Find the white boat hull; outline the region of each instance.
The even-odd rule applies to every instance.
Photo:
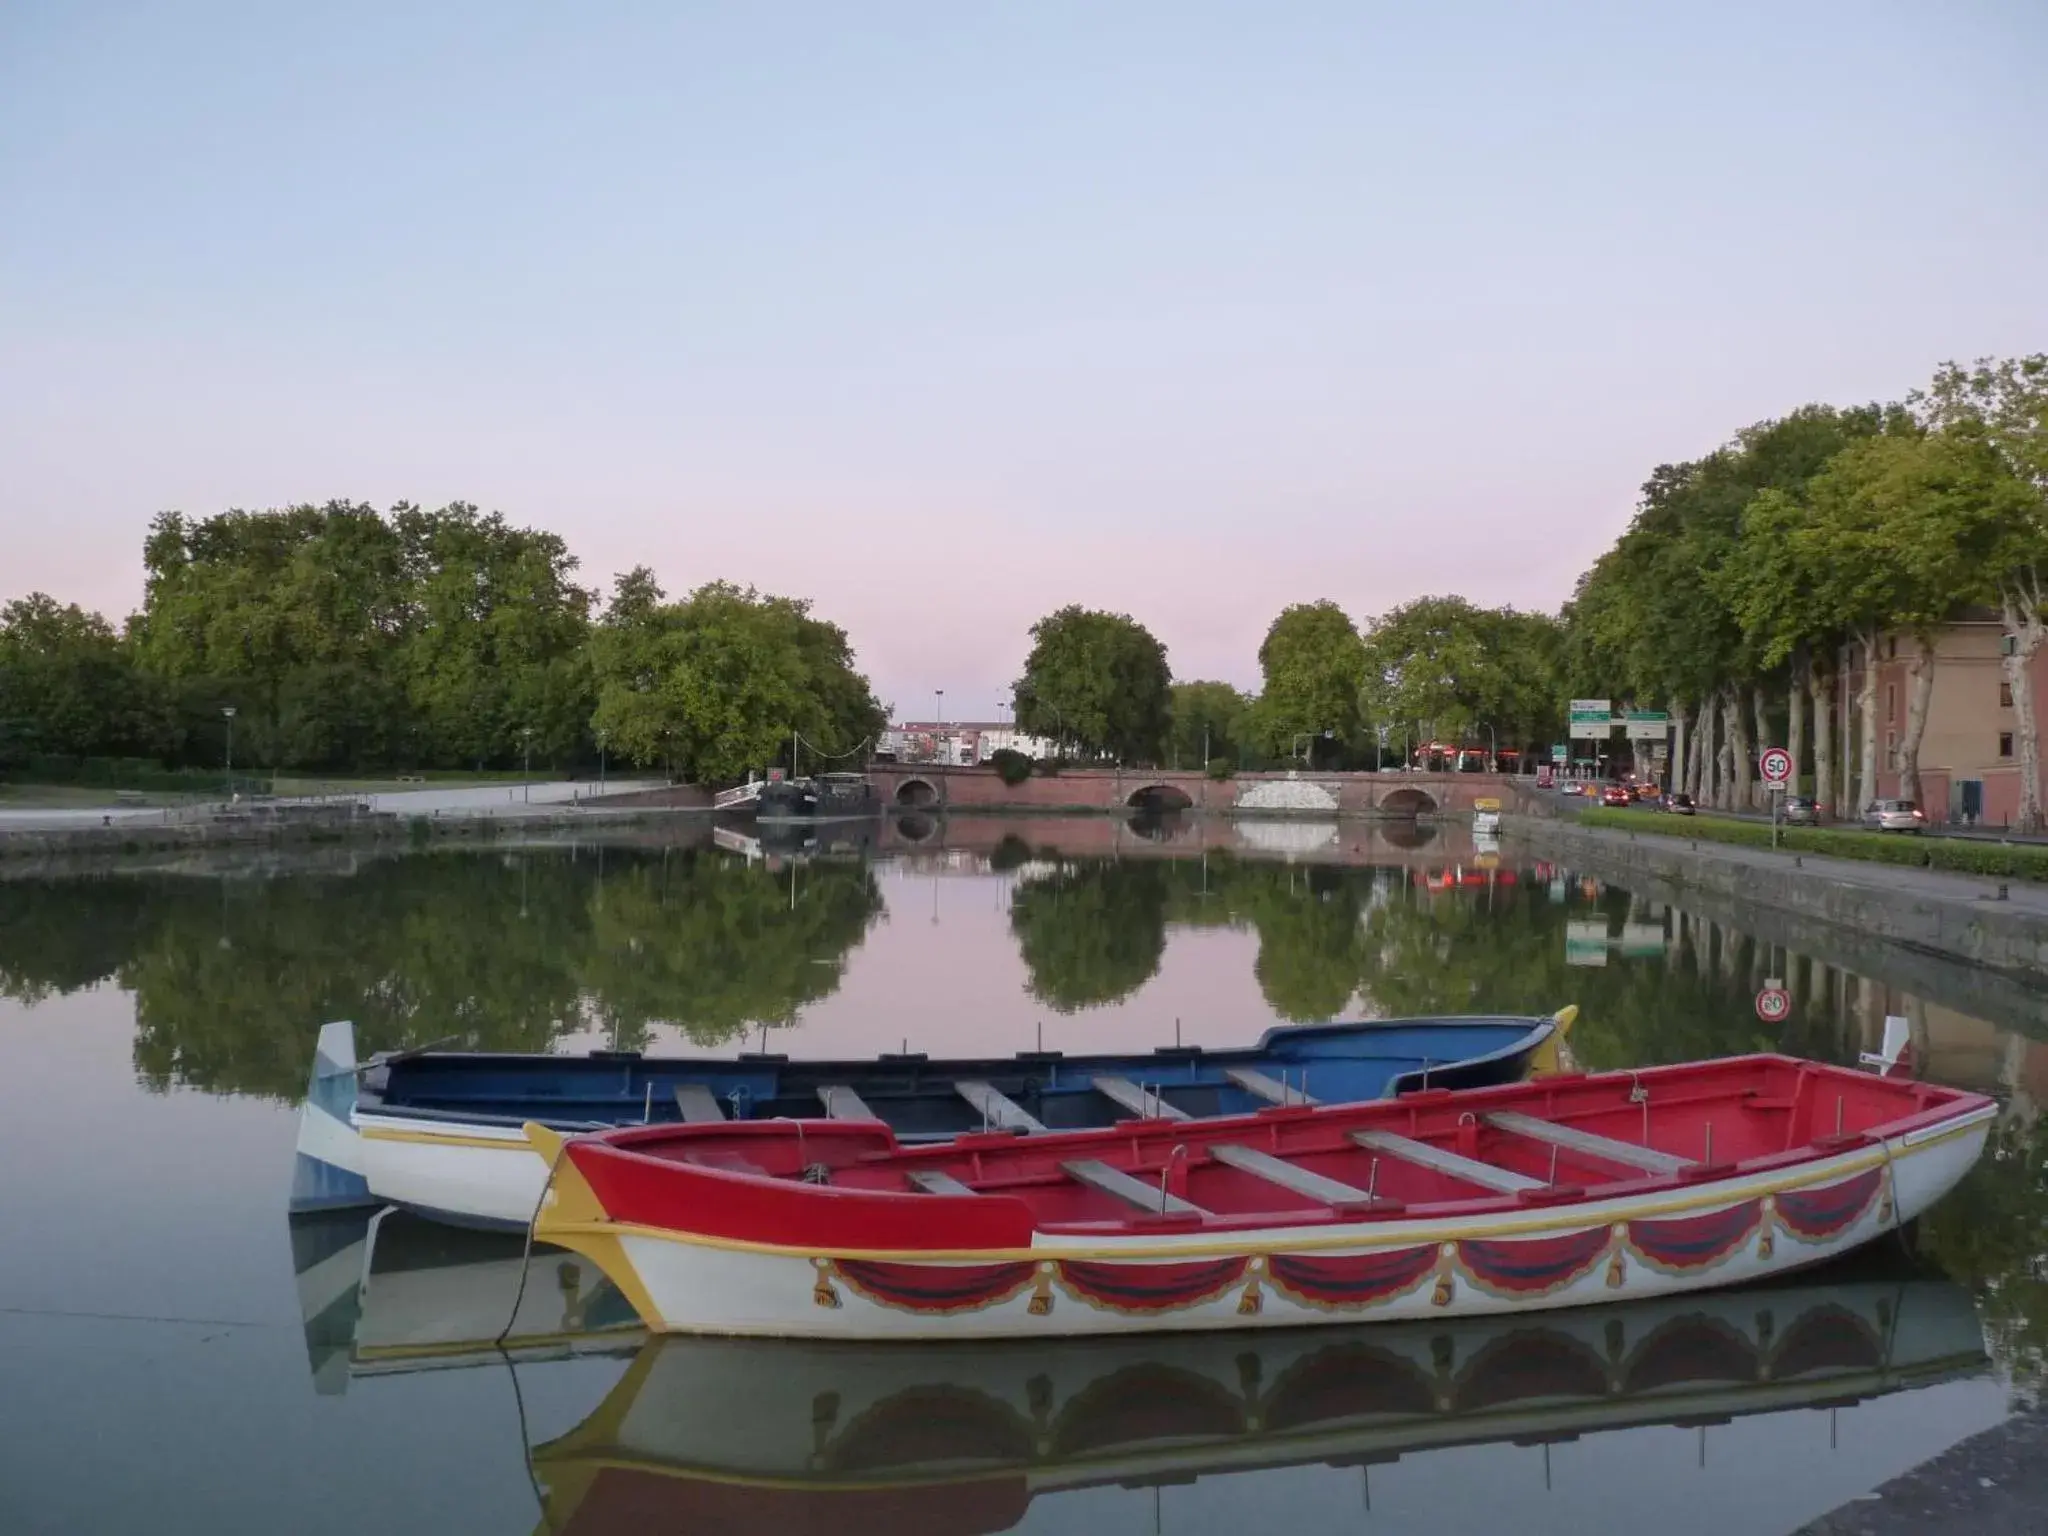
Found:
[[[434,1122],[358,1114],[354,1120],[358,1139],[357,1164],[374,1200],[438,1219],[465,1224],[523,1230],[531,1222],[547,1180],[547,1165],[518,1128],[500,1128],[467,1124],[452,1132]]]
[[[1618,1302],[1731,1286],[1782,1274],[1844,1254],[1918,1216],[1955,1185],[1980,1156],[1995,1110],[1988,1106],[1920,1132],[1777,1171],[1711,1180],[1613,1199],[1449,1219],[1387,1220],[1233,1233],[1110,1236],[1087,1243],[1037,1234],[1029,1250],[985,1253],[831,1253],[724,1241],[573,1216],[574,1201],[551,1189],[540,1229],[546,1240],[590,1254],[656,1331],[840,1339],[1031,1338],[1286,1327],[1481,1316]]]

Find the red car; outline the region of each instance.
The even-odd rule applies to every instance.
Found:
[[[1602,789],[1600,796],[1600,804],[1604,807],[1628,808],[1634,803],[1633,797],[1627,787],[1619,784],[1611,784]]]

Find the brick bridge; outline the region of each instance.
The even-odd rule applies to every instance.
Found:
[[[1336,812],[1408,817],[1441,811],[1470,811],[1476,798],[1505,796],[1511,776],[1473,773],[1374,773],[1256,772],[1218,781],[1201,772],[1068,766],[1053,776],[1036,775],[1016,785],[1005,785],[994,768],[877,763],[866,770],[884,805],[890,808],[1076,810],[1147,809],[1311,814]]]

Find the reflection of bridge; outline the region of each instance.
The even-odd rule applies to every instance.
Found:
[[[938,810],[953,807],[964,809],[1096,810],[1139,809],[1306,815],[1344,813],[1410,817],[1442,811],[1469,811],[1477,798],[1502,796],[1513,781],[1510,776],[1470,773],[1245,773],[1219,782],[1198,771],[1071,767],[1010,786],[992,768],[910,764],[875,764],[867,771],[884,806]]]

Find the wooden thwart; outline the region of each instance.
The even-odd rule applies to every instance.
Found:
[[[1012,1100],[982,1080],[958,1080],[953,1085],[955,1091],[981,1113],[992,1127],[1036,1133],[1045,1131],[1047,1127]]]
[[[1215,1160],[1290,1191],[1330,1205],[1365,1203],[1371,1198],[1367,1191],[1289,1163],[1255,1149],[1238,1145],[1224,1144],[1209,1149]]]
[[[681,1118],[686,1123],[703,1123],[722,1122],[725,1117],[717,1100],[708,1087],[700,1083],[686,1083],[675,1086],[674,1096]]]
[[[1387,1131],[1354,1131],[1349,1138],[1362,1147],[1496,1191],[1510,1194],[1543,1187],[1544,1182]]]
[[[816,1089],[829,1117],[836,1120],[874,1120],[878,1118],[853,1088],[839,1084],[822,1084]]]
[[[1315,1105],[1321,1101],[1305,1091],[1250,1068],[1235,1067],[1226,1069],[1226,1077],[1249,1093],[1276,1105]]]
[[[1159,1185],[1144,1182],[1097,1160],[1066,1161],[1059,1166],[1068,1176],[1101,1192],[1123,1200],[1141,1210],[1157,1213],[1207,1216],[1209,1212],[1168,1192],[1163,1198]]]
[[[1695,1165],[1690,1159],[1558,1124],[1525,1114],[1503,1111],[1483,1115],[1484,1122],[1494,1128],[1599,1160],[1662,1175],[1679,1173]]]
[[[940,1170],[910,1170],[906,1176],[912,1184],[927,1193],[946,1195],[972,1195],[977,1193],[963,1182]]]
[[[1145,1119],[1186,1120],[1192,1118],[1187,1112],[1166,1102],[1159,1096],[1124,1078],[1104,1075],[1091,1078],[1091,1086],[1120,1106]]]

